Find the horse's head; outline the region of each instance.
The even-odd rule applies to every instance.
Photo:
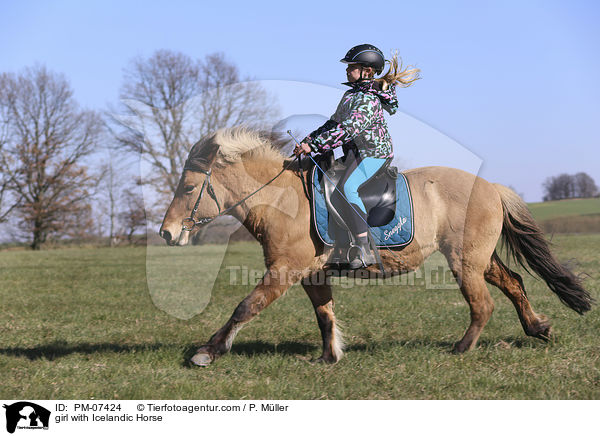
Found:
[[[186,245],[190,235],[200,225],[208,223],[218,216],[229,213],[242,222],[246,219],[233,209],[243,201],[248,208],[252,206],[245,201],[270,183],[268,179],[270,174],[283,164],[283,157],[274,144],[272,135],[241,126],[239,127],[219,129],[212,135],[205,137],[193,146],[185,163],[184,170],[173,199],[160,228],[160,235],[171,245]],[[254,205],[263,204],[272,205],[274,190],[269,197],[263,190],[262,197],[258,195],[251,199]],[[246,192],[255,190],[245,198],[240,192]],[[281,199],[282,193],[277,191],[276,199]]]
[[[193,146],[190,152],[173,199],[166,213],[159,232],[169,245],[186,245],[189,240],[189,233],[194,230],[195,223],[203,218],[216,216],[219,212],[219,207],[214,195],[211,173],[211,169],[219,149],[219,145],[213,136],[201,140]]]

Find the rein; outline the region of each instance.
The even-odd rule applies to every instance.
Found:
[[[262,186],[231,206],[224,210],[222,210],[213,188],[210,177],[211,177],[212,169],[210,168],[206,171],[198,168],[193,170],[187,169],[191,171],[201,172],[207,176],[203,183],[200,192],[190,216],[182,221],[182,231],[191,231],[197,226],[210,223],[217,218],[224,215],[263,189],[270,184],[288,169],[295,160],[291,160],[278,174],[268,181]],[[215,202],[220,213],[212,217],[204,217],[196,221],[194,217],[196,213],[203,195],[205,188],[208,193]],[[299,157],[298,155],[299,171],[302,171]],[[303,186],[305,186],[304,178],[302,173]]]

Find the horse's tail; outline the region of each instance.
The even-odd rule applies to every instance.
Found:
[[[523,200],[513,190],[498,184],[494,184],[495,188],[499,192],[503,208],[503,224],[502,233],[503,243],[507,246],[509,255],[513,257],[516,261],[526,269],[525,261],[533,271],[545,281],[548,286],[564,304],[580,314],[590,310],[594,300],[589,293],[583,288],[581,279],[575,275],[566,267],[560,264],[550,251],[550,245],[539,226],[535,221]]]

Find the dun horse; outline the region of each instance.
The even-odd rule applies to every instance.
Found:
[[[331,285],[326,281],[312,279],[322,272],[330,250],[321,243],[311,226],[310,209],[296,163],[285,158],[271,139],[247,128],[222,129],[201,140],[191,150],[177,189],[160,229],[160,235],[171,245],[186,245],[193,222],[203,223],[225,211],[238,219],[262,245],[267,272],[254,290],[239,304],[229,319],[191,359],[197,365],[206,366],[229,350],[238,331],[296,282],[300,281],[313,305],[322,337],[323,351],[320,360],[331,363],[337,362],[343,355],[343,339],[335,319]],[[526,334],[547,341],[551,333],[550,321],[545,316],[534,312],[526,295],[521,277],[502,262],[496,251],[497,241],[502,237],[513,257],[541,277],[562,302],[580,314],[590,310],[593,300],[575,275],[554,258],[543,235],[521,198],[509,189],[457,169],[442,167],[424,167],[404,172],[410,186],[414,203],[414,239],[409,245],[395,251],[379,250],[387,276],[416,270],[435,250],[443,253],[470,308],[471,323],[463,337],[454,347],[454,352],[464,352],[474,347],[495,307],[485,281],[498,287],[513,303]],[[368,268],[371,278],[381,274],[377,264]]]

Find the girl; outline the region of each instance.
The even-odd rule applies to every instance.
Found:
[[[381,77],[375,79],[375,74],[381,74],[386,61],[381,50],[371,44],[363,44],[351,48],[340,62],[348,64],[346,71],[348,82],[343,83],[351,88],[343,96],[336,111],[326,123],[306,137],[295,150],[296,154],[318,153],[330,150],[339,146],[343,147],[346,170],[340,184],[345,197],[352,207],[352,211],[346,214],[347,224],[360,250],[359,257],[351,261],[350,267],[354,269],[367,266],[375,263],[375,257],[369,247],[366,209],[358,193],[358,188],[369,179],[389,160],[393,158],[392,143],[383,114],[384,109],[392,116],[398,108],[395,86],[407,87],[419,78],[419,69],[413,68],[402,69],[398,62],[398,55],[394,54],[387,72]]]

